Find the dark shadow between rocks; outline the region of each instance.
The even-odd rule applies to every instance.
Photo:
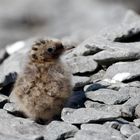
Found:
[[[86,90],[86,92],[99,90],[99,89],[103,89],[108,87],[110,85],[103,85],[99,83],[93,83],[93,84],[89,86]]]
[[[10,73],[7,75],[5,77],[4,81],[2,85],[3,87],[0,91],[1,93],[7,96],[9,96],[13,88],[15,82],[17,78],[17,73],[16,72],[14,73]]]
[[[121,117],[123,118],[129,122],[133,122],[134,119],[136,119],[136,117],[134,117],[134,115],[131,117]]]
[[[86,107],[84,105],[85,100],[86,102],[86,97],[84,91],[74,91],[72,95],[69,99],[65,106],[66,107],[77,109],[82,107]]]
[[[125,80],[124,79],[123,83],[127,83],[136,81],[140,81],[140,76],[136,76],[138,77],[132,77],[131,79]]]
[[[4,101],[0,103],[0,108],[2,109],[7,102],[8,104],[8,100],[4,100]]]
[[[124,35],[120,37],[115,38],[114,42],[127,43],[140,42],[140,32],[133,33],[133,31],[129,31],[127,35]]]
[[[9,96],[13,88],[14,83],[10,83],[12,84],[9,84],[3,87],[0,91],[0,93],[2,93],[4,95]]]
[[[97,73],[104,68],[100,65],[98,65],[97,69],[95,71],[91,72],[78,73],[72,74],[75,76],[90,76]],[[97,61],[97,63],[98,63],[98,62]]]
[[[8,113],[14,116],[23,118],[27,118],[25,114],[21,111],[15,111],[13,112],[7,111]]]
[[[7,59],[9,56],[10,55],[6,52],[5,52],[2,57],[2,59],[0,59],[0,64],[2,64],[6,58]]]

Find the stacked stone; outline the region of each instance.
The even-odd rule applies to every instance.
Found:
[[[62,111],[61,120],[55,120],[47,125],[41,125],[27,118],[24,118],[18,114],[18,109],[12,101],[10,101],[9,96],[13,84],[16,78],[16,76],[21,70],[28,51],[32,42],[31,40],[18,44],[22,48],[14,53],[9,54],[9,57],[4,59],[3,63],[0,66],[0,118],[0,139],[9,139],[15,140],[19,139],[24,140],[43,140],[41,139],[50,140],[66,139],[69,140],[125,140],[136,140],[140,139],[140,66],[140,17],[136,14],[129,11],[124,20],[118,27],[114,26],[103,31],[99,35],[95,35],[86,40],[70,51],[65,54],[62,59],[67,63],[73,75],[72,81],[73,85],[73,94],[66,106]],[[7,49],[9,53],[9,48]]]

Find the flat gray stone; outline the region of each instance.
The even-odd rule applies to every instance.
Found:
[[[72,55],[74,56],[78,56],[83,55],[83,56],[92,55],[97,53],[103,50],[102,46],[101,48],[100,45],[94,44],[93,41],[92,41],[89,39],[80,44],[72,51]],[[96,35],[95,38],[97,38]]]
[[[0,133],[0,139],[3,140],[9,140],[7,139],[14,140],[43,140],[43,137],[41,136],[33,136],[28,138],[27,136],[27,138],[20,136],[21,137],[16,136],[8,135]]]
[[[129,82],[128,85],[129,87],[133,87],[140,88],[140,81],[136,80],[136,81]]]
[[[87,98],[93,100],[93,101],[97,101],[102,102],[106,104],[111,104],[109,105],[114,104],[119,104],[129,99],[129,94],[122,94],[116,91],[108,89],[98,89],[100,90],[86,92],[85,94]]]
[[[6,135],[10,135],[20,137],[20,136],[26,139],[27,138],[29,138],[36,135],[38,136],[42,136],[44,131],[42,126],[37,124],[34,122],[30,120],[16,117],[9,114],[4,110],[1,109],[0,112],[0,127],[1,133],[2,133]]]
[[[90,78],[89,77],[81,76],[73,76],[72,79],[72,84],[74,88],[77,88],[85,86],[85,85],[90,83]]]
[[[140,118],[136,119],[133,120],[133,121],[136,127],[137,126],[139,129],[140,127]]]
[[[138,118],[140,118],[140,104],[138,104],[135,109],[135,116]]]
[[[75,124],[80,124],[90,122],[94,122],[98,121],[109,120],[120,117],[120,115],[118,113],[111,111],[110,112],[106,111],[99,111],[93,108],[84,108],[76,109],[64,108],[62,111],[61,117],[63,121],[68,123]]]
[[[111,121],[107,121],[103,124],[108,128],[112,128],[116,129],[120,131],[121,126],[125,124],[129,124],[131,123],[126,120],[122,118],[118,118],[118,119]]]
[[[102,80],[105,73],[105,71],[104,70],[100,70],[100,71],[90,76],[92,82],[96,82],[97,81]]]
[[[12,113],[20,111],[19,107],[14,103],[6,103],[3,108],[4,109],[7,111]]]
[[[65,140],[77,140],[74,138],[68,138]]]
[[[132,97],[122,105],[122,111],[121,109],[122,113],[122,116],[125,117],[130,117],[134,116],[135,109],[136,107],[140,102],[140,96],[135,96],[137,97]]]
[[[20,73],[23,69],[25,62],[26,64],[28,53],[31,47],[31,45],[35,39],[30,39],[25,41],[15,42],[15,43],[8,46],[7,49],[8,47],[7,51],[10,51],[7,53],[11,54],[2,64],[1,66],[0,64],[0,86],[5,86],[9,84],[9,83],[13,83],[16,79],[16,73]],[[19,48],[21,49],[18,49]]]
[[[139,132],[140,130],[139,128],[134,125],[126,124],[124,125],[122,125],[121,129],[120,127],[120,132],[126,137],[128,138],[129,137],[135,133]]]
[[[135,60],[140,58],[140,55],[138,54],[140,51],[140,49],[135,47],[135,49],[134,47],[135,51],[133,51],[129,48],[125,48],[119,49],[117,48],[111,51],[105,50],[98,53],[94,55],[94,60],[98,62],[98,63],[102,65],[106,65],[107,66],[119,61],[130,60]]]
[[[140,96],[140,88],[135,87],[131,87],[128,86],[120,88],[119,92],[123,94],[129,94],[131,98],[132,97]]]
[[[79,57],[74,57],[66,60],[67,63],[69,67],[73,74],[80,73],[82,73],[93,72],[97,69],[98,65],[93,59],[93,56],[86,56],[88,57],[82,56],[77,56]]]
[[[101,104],[101,103],[89,100],[86,100],[84,104],[86,108],[97,108],[95,109],[100,108],[105,106],[105,104]]]
[[[136,133],[130,136],[127,140],[139,140],[140,138],[140,132],[139,132],[137,133]]]
[[[94,132],[102,135],[102,133],[107,135],[111,135],[110,136],[115,138],[118,139],[120,138],[121,140],[123,138],[123,134],[122,136],[121,133],[117,130],[110,127],[111,128],[106,127],[105,125],[95,124],[82,124],[81,126],[81,130],[92,131]]]
[[[81,130],[77,132],[75,136],[75,139],[78,140],[114,140],[112,139],[121,140],[125,140],[125,138],[120,136],[121,135],[117,136],[111,136],[110,134],[106,133],[96,133],[93,131]]]
[[[104,79],[111,79],[117,81],[123,81],[133,79],[139,76],[140,76],[140,71],[139,73],[140,65],[140,61],[134,61],[132,62],[122,62],[116,63],[109,67],[106,72],[104,76]]]
[[[122,106],[120,105],[110,105],[98,103],[98,102],[87,101],[84,103],[86,108],[93,108],[97,110],[98,111],[104,111],[109,112],[113,112],[118,114],[118,116],[121,116],[121,110]]]
[[[75,135],[75,134],[78,130],[78,129],[77,127],[70,124],[64,122],[54,121],[52,122],[47,126],[46,127],[46,136],[45,140],[51,140],[64,139],[69,138]]]
[[[10,135],[19,137],[23,137],[26,140],[26,138],[32,138],[36,136],[37,137],[41,137],[43,136],[45,140],[55,140],[61,138],[68,138],[73,136],[78,130],[78,128],[72,125],[65,123],[66,122],[53,121],[48,125],[46,126],[40,125],[31,120],[27,119],[25,119],[13,116],[14,115],[11,115],[4,110],[0,110],[0,129],[2,134],[6,135]]]

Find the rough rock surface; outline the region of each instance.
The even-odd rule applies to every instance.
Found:
[[[129,95],[127,94],[121,94],[118,92],[113,90],[107,89],[99,89],[99,90],[87,92],[85,93],[87,98],[93,100],[93,101],[97,101],[102,102],[106,104],[119,104],[129,99]]]
[[[135,133],[139,132],[140,130],[140,129],[133,125],[126,124],[124,125],[120,128],[121,133],[125,136],[128,137],[129,137]]]
[[[113,111],[106,111],[102,110],[102,111],[94,109],[95,108],[84,108],[76,109],[76,110],[74,109],[66,108],[62,110],[62,120],[63,120],[68,123],[75,124],[79,124],[91,122],[101,121],[110,120],[120,117],[118,113]],[[79,117],[80,115],[80,119]]]
[[[65,36],[62,40],[64,46],[68,49],[62,58],[68,65],[69,69],[73,75],[72,81],[73,87],[73,93],[72,95],[63,109],[61,115],[48,124],[40,124],[20,114],[19,108],[14,104],[14,100],[12,100],[10,94],[17,76],[18,76],[23,69],[24,63],[26,61],[27,55],[32,43],[36,38],[32,38],[24,41],[19,41],[6,47],[0,54],[0,129],[0,139],[4,140],[8,139],[15,140],[19,139],[20,140],[58,140],[62,139],[73,140],[115,140],[138,140],[140,136],[140,70],[140,16],[129,10],[128,13],[124,18],[123,22],[118,25],[114,25],[102,31],[101,33],[95,34],[83,42],[78,39],[76,42],[79,42],[77,48],[75,45],[75,36],[73,39]],[[65,24],[69,22],[68,18]],[[82,23],[80,24],[76,23],[79,27]]]
[[[93,59],[93,57],[91,56],[83,57],[85,56],[77,56],[79,57],[74,57],[70,59],[67,60],[67,62],[73,74],[80,73],[93,72],[97,69],[98,65]]]

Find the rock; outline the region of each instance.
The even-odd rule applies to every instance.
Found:
[[[136,58],[137,60],[139,56],[136,51],[132,49],[132,45],[138,52],[139,50],[139,46],[138,48],[139,40],[139,35],[140,27],[139,22],[140,24],[140,19],[136,21],[134,21],[134,22],[130,24],[131,23],[126,24],[122,24],[116,28],[113,27],[111,32],[107,32],[104,34],[107,39],[112,41],[116,43],[116,47],[117,45],[119,49],[120,48],[121,51],[121,47],[126,50],[126,54],[124,51],[124,57],[128,56],[127,55],[127,54],[131,54],[130,56],[128,55],[131,59]],[[133,55],[135,54],[136,56]]]
[[[124,83],[123,83],[119,81],[109,79],[105,79],[101,81],[100,82],[100,83],[105,84],[107,85],[108,83],[108,87],[106,87],[110,89],[117,90],[117,92],[120,88],[128,86],[128,84]]]
[[[140,61],[135,61],[133,62],[122,62],[116,63],[109,67],[106,72],[104,78],[107,79],[111,79],[117,81],[122,81],[131,80],[138,77],[139,75],[140,77],[139,67],[140,69]]]
[[[78,130],[78,129],[77,127],[70,124],[64,122],[55,121],[51,122],[47,127],[46,125],[46,140],[50,140],[63,139],[69,138],[75,135],[75,134]]]
[[[15,55],[13,55],[4,61],[4,62],[0,67],[0,85],[4,86],[8,84],[13,82],[13,80],[14,82],[16,78],[14,78],[15,72],[18,73],[20,72],[23,66],[23,61],[25,60],[25,56],[23,54],[19,53]],[[7,78],[4,77],[8,76],[7,77]],[[10,79],[12,80],[9,80]]]
[[[109,128],[113,128],[119,131],[121,126],[121,124],[119,122],[115,121],[110,121],[112,122],[108,121],[104,123],[105,126]]]
[[[0,94],[0,108],[4,108],[3,107],[9,100],[10,99],[6,96],[2,94]]]
[[[105,73],[105,71],[103,70],[98,71],[97,73],[90,76],[92,82],[94,82],[98,81],[102,79]]]
[[[84,104],[86,108],[97,108],[95,109],[102,107],[106,106],[104,105],[106,104],[100,104],[102,103],[92,101],[90,100],[86,100]]]
[[[129,87],[140,88],[140,81],[136,81],[138,80],[130,82],[128,84]]]
[[[93,55],[103,50],[104,49],[99,46],[101,45],[97,45],[92,42],[94,41],[87,39],[89,40],[84,41],[83,43],[79,44],[80,45],[76,47],[72,52],[72,56],[78,56],[82,55],[85,56],[89,55]],[[93,37],[98,38],[96,36]]]
[[[68,140],[77,140],[74,138],[67,138],[69,139],[65,139]]]
[[[122,106],[120,105],[111,105],[103,104],[96,102],[90,101],[86,101],[85,103],[85,107],[88,108],[93,108],[99,111],[105,111],[109,112],[112,111],[119,114],[117,115],[120,116],[121,116],[121,110]]]
[[[120,51],[117,47],[115,51],[115,49],[111,51],[107,51],[107,50],[102,51],[94,55],[94,60],[98,62],[99,64],[108,66],[116,62],[121,61],[132,60],[136,60],[140,58],[140,56],[137,52],[139,51],[140,53],[140,50],[139,50],[136,48],[137,51],[135,52],[133,51],[132,53],[131,49],[120,49]]]
[[[43,136],[44,135],[46,135],[44,128],[44,127],[41,126],[30,120],[25,119],[21,118],[15,117],[11,115],[4,110],[1,109],[0,112],[0,129],[2,134],[8,136],[8,135],[13,137],[17,136],[15,137],[20,137],[22,138],[23,136],[23,140],[30,139],[37,140],[34,138],[33,137],[39,138]]]
[[[91,131],[81,130],[77,132],[75,136],[75,139],[78,140],[110,140],[116,138],[114,139],[125,140],[125,138],[124,137],[119,135],[117,136],[111,136],[110,134],[106,133],[96,133],[93,131]]]
[[[49,125],[45,126],[37,124],[34,122],[28,119],[18,118],[20,117],[15,117],[9,114],[5,111],[4,110],[0,110],[0,127],[1,133],[3,133],[5,135],[10,135],[19,137],[23,137],[24,139],[29,138],[29,139],[33,137],[34,136],[40,137],[44,136],[44,139],[53,140],[61,138],[68,138],[74,135],[78,130],[78,128],[74,126],[63,122],[55,121],[51,122]]]
[[[79,88],[85,86],[85,85],[90,83],[90,78],[89,77],[81,76],[73,76],[72,80],[72,84],[74,88],[74,89]]]
[[[99,81],[92,84],[88,85],[85,86],[84,89],[85,92],[98,90],[99,89],[105,88],[109,89],[116,90],[118,91],[120,88],[128,86],[128,84],[124,84],[124,83],[112,80],[106,79]]]
[[[139,119],[140,117],[140,104],[138,104],[135,109],[135,117],[136,115]]]
[[[140,127],[140,118],[136,119],[133,120],[136,127],[137,126],[139,129]]]
[[[92,131],[95,133],[103,135],[102,134],[102,133],[108,135],[110,135],[112,137],[117,138],[115,139],[123,138],[123,137],[120,132],[112,128],[108,128],[104,125],[96,124],[82,124],[81,126],[81,130]]]
[[[20,111],[19,107],[14,103],[6,103],[3,108],[4,109],[9,112],[12,113],[14,113]]]
[[[102,39],[103,44],[106,44],[105,47],[106,45],[105,49],[99,52],[94,55],[94,60],[100,64],[103,65],[108,66],[119,61],[129,61],[136,60],[140,58],[139,38],[140,28],[139,24],[140,22],[140,18],[137,17],[139,16],[132,14],[134,15],[133,17],[138,19],[134,20],[133,19],[131,15],[131,22],[130,20],[130,16],[126,19],[128,23],[124,23],[119,26],[116,29],[116,26],[113,26],[105,31],[104,31]],[[94,43],[94,45],[98,44],[98,40],[96,38],[96,43]]]
[[[136,133],[132,135],[127,139],[129,140],[139,140],[140,138],[140,132]]]
[[[7,139],[14,140],[41,140],[45,139],[41,136],[33,136],[28,138],[27,136],[27,138],[20,136],[21,137],[9,135],[3,134],[0,133],[0,139],[3,140],[9,140]]]
[[[35,39],[29,39],[29,40],[17,42],[13,44],[8,46],[7,49],[7,53],[12,54],[12,55],[5,60],[1,66],[0,64],[0,87],[2,87],[14,82],[15,82],[17,74],[21,72],[27,59],[28,52],[31,46],[31,45]]]
[[[116,129],[120,131],[121,126],[125,124],[127,124],[131,123],[121,118],[119,118],[117,119],[112,121],[108,121],[103,124],[108,128],[112,128]]]
[[[139,132],[140,130],[140,129],[135,126],[136,125],[124,124],[126,125],[122,125],[122,127],[120,129],[121,133],[126,137],[128,138],[129,137],[135,133]]]
[[[115,5],[109,4],[105,5],[103,1],[98,1],[96,0],[87,2],[83,1],[69,1],[68,3],[64,1],[60,1],[58,5],[56,0],[51,1],[51,2],[47,0],[47,6],[46,4],[46,0],[42,0],[41,3],[37,2],[33,5],[32,6],[33,0],[27,1],[27,0],[19,2],[20,1],[16,0],[15,4],[11,2],[0,3],[1,7],[0,6],[1,11],[0,18],[1,24],[0,29],[1,33],[0,38],[0,42],[2,42],[2,47],[9,43],[25,38],[28,38],[36,35],[37,36],[55,36],[58,38],[62,38],[66,36],[71,37],[72,35],[72,40],[83,40],[89,36],[93,34],[96,34],[106,26],[119,24],[122,20],[124,16],[127,11],[127,9],[119,3],[115,3]],[[51,11],[52,13],[52,8],[56,9],[57,12],[54,12],[54,14],[50,16]],[[38,7],[42,11],[39,11],[34,7]],[[62,13],[64,18],[60,20]],[[69,28],[67,28],[68,23],[70,23]],[[9,32],[11,32],[12,36],[9,35]],[[27,13],[26,8],[28,8],[28,12]],[[78,5],[80,7],[77,9]],[[5,12],[5,9],[9,9],[7,10]],[[11,10],[9,7],[10,4]],[[66,9],[64,8],[62,7],[66,7]],[[57,9],[61,9],[60,11]],[[116,15],[116,11],[118,11],[117,13]],[[110,12],[112,13],[110,16]],[[75,22],[75,24],[71,23]],[[73,9],[73,11],[70,10]],[[105,9],[110,9],[108,10]],[[30,28],[33,27],[32,29]]]
[[[93,59],[92,56],[86,56],[88,57],[81,56],[77,56],[79,57],[74,57],[70,59],[67,59],[66,61],[73,74],[82,73],[93,72],[97,69],[98,65]]]
[[[140,88],[134,87],[127,87],[129,86],[120,88],[119,92],[123,94],[129,94],[131,98],[132,97],[140,96]]]
[[[122,111],[121,109],[122,113],[122,116],[125,117],[132,117],[133,116],[135,111],[135,107],[139,104],[140,100],[140,97],[138,96],[134,97],[132,97],[122,105]]]
[[[62,111],[61,117],[63,121],[68,123],[75,124],[81,124],[89,122],[102,121],[107,120],[111,120],[115,118],[118,118],[119,116],[119,114],[115,112],[111,111],[110,112],[104,111],[99,111],[93,108],[84,108],[76,109],[64,108]]]
[[[87,98],[92,100],[95,101],[103,102],[103,103],[111,105],[112,104],[119,104],[129,99],[129,95],[127,94],[121,94],[118,92],[113,90],[107,89],[99,89],[99,90],[87,92],[85,94]]]

